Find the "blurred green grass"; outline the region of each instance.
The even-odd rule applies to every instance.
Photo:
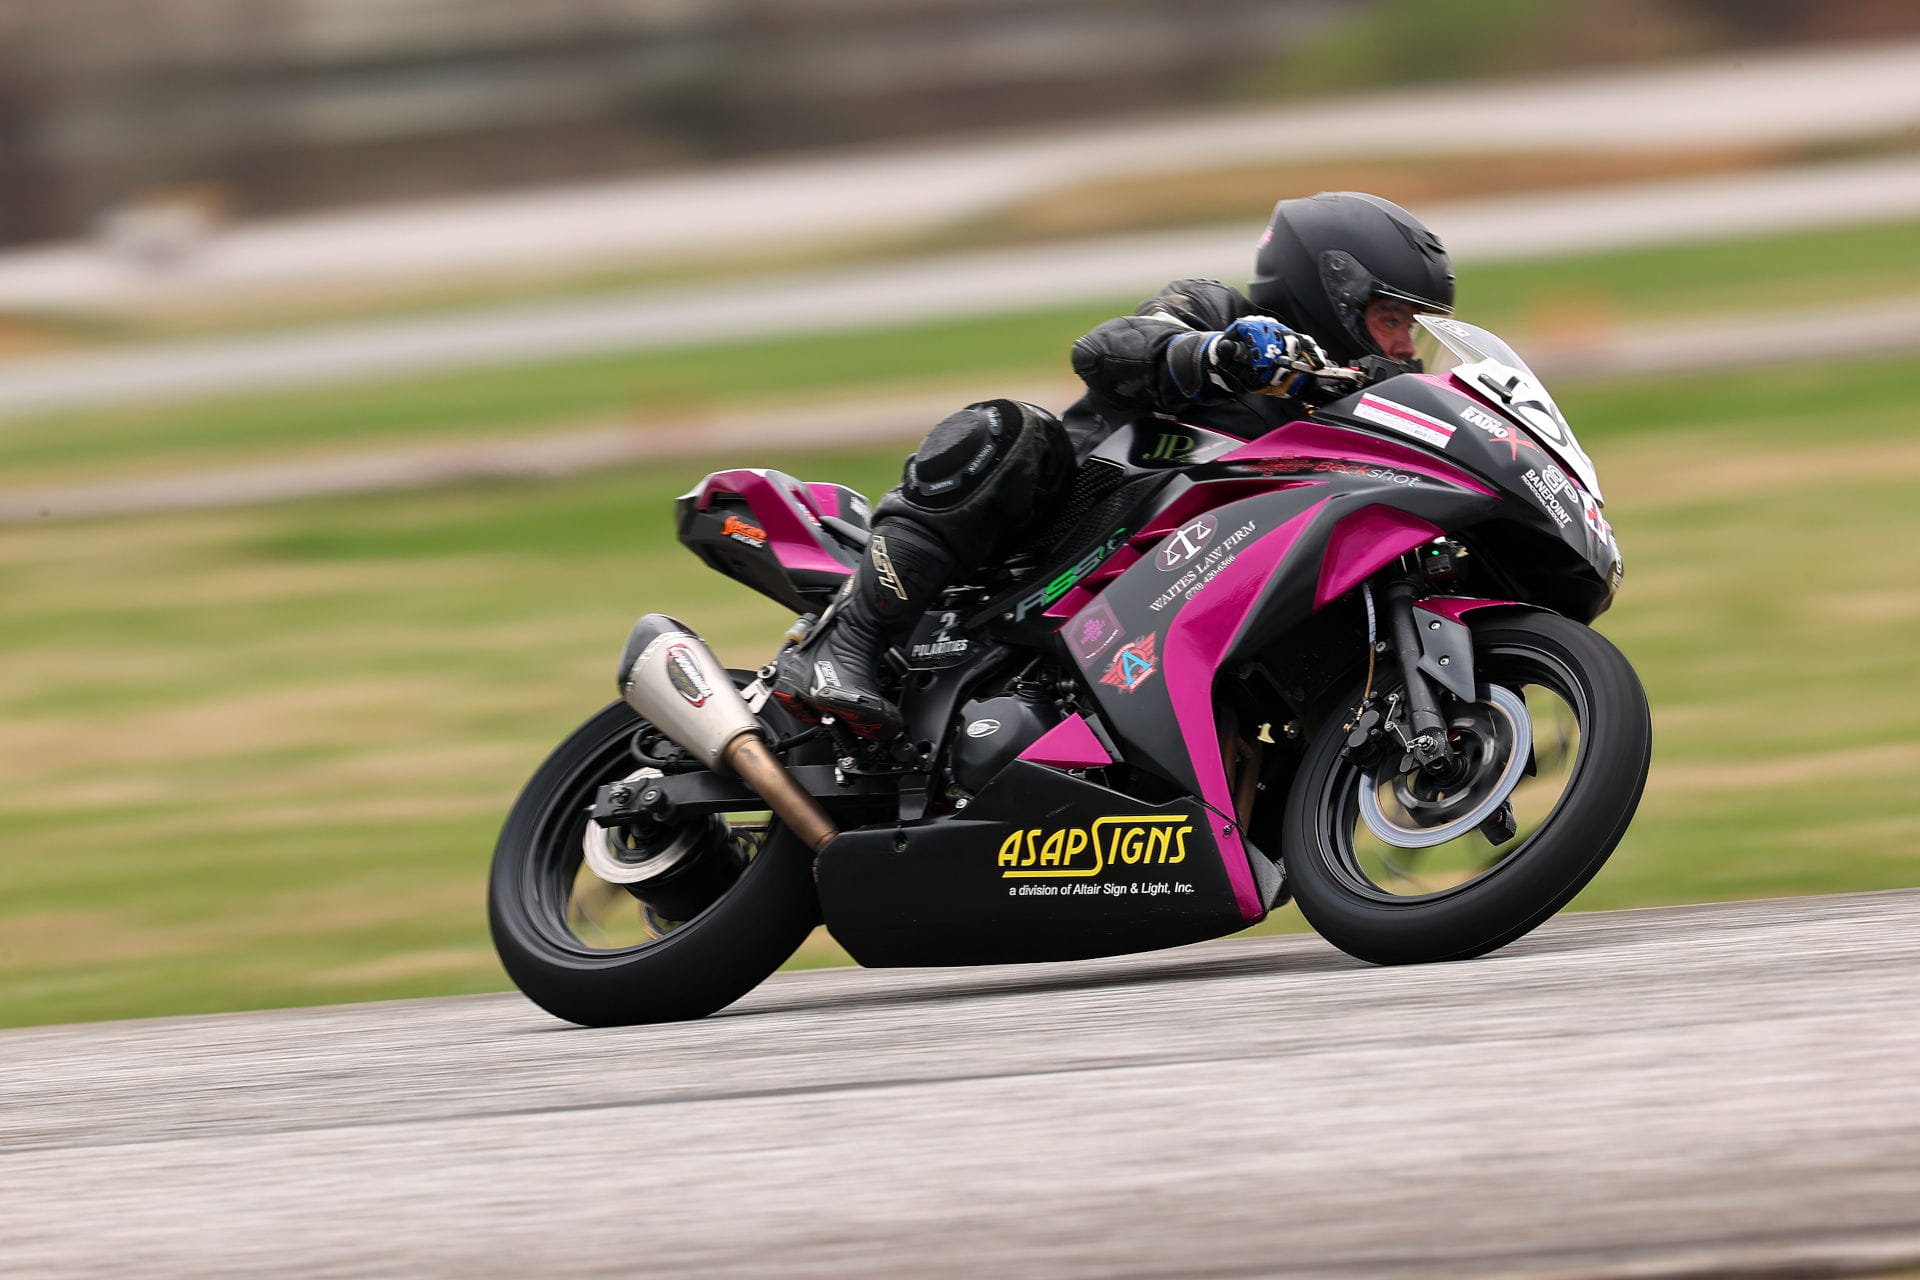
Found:
[[[9,485],[212,466],[432,439],[498,438],[590,423],[627,423],[675,430],[717,408],[757,401],[784,402],[916,386],[957,378],[987,381],[1040,371],[1068,376],[1067,351],[1073,337],[1134,303],[1115,300],[975,319],[845,333],[754,334],[722,342],[656,351],[447,372],[401,379],[174,405],[154,405],[26,418],[0,424],[0,473]]]
[[[0,547],[0,1025],[502,989],[482,918],[487,855],[501,815],[545,750],[611,695],[613,655],[633,615],[657,607],[685,615],[736,665],[764,659],[788,615],[701,567],[671,541],[670,502],[704,467],[677,463],[569,479],[12,529]],[[1561,399],[1603,471],[1629,566],[1622,601],[1600,623],[1642,670],[1657,714],[1655,772],[1642,813],[1613,861],[1577,905],[1592,908],[1904,886],[1920,882],[1920,818],[1911,802],[1917,689],[1910,662],[1920,586],[1911,564],[1920,445],[1910,434],[1920,369],[1898,361],[1566,389]],[[744,461],[882,491],[897,476],[898,450],[815,455],[776,451]]]
[[[446,373],[383,382],[182,404],[60,414],[0,422],[0,473],[7,488],[143,475],[429,440],[498,438],[590,424],[619,423],[671,431],[717,411],[753,406],[772,412],[797,400],[952,384],[959,403],[1007,378],[1068,377],[1066,355],[1073,338],[1139,299],[1111,299],[963,320],[828,334],[760,334],[718,343],[701,334],[679,349]],[[1631,324],[1762,308],[1783,310],[1887,296],[1920,296],[1920,222],[1883,225],[1475,267],[1461,286],[1461,314],[1511,336],[1539,333],[1592,337]],[[1142,281],[1142,297],[1165,282]],[[919,424],[902,424],[902,436],[916,435]]]
[[[1404,87],[1496,76],[1536,75],[1562,69],[1705,53],[1752,42],[1754,34],[1725,11],[1737,8],[1648,0],[1622,5],[1616,0],[1383,0],[1375,5],[1339,7],[1331,21],[1304,29],[1301,39],[1288,42],[1264,67],[1242,76],[1235,87],[1240,93],[1273,98],[1353,93],[1361,87]]]

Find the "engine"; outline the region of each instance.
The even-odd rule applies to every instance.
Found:
[[[1052,682],[1016,681],[995,695],[974,699],[960,706],[948,764],[955,785],[970,795],[978,792],[1025,749],[1060,721],[1062,715]]]

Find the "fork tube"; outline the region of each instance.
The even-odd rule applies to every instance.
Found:
[[[1395,652],[1405,683],[1409,722],[1414,738],[1412,753],[1419,764],[1425,765],[1450,756],[1445,719],[1440,715],[1434,693],[1418,666],[1422,650],[1416,623],[1413,617],[1413,587],[1408,581],[1400,580],[1389,584],[1386,590],[1389,620],[1393,636]],[[1421,739],[1425,739],[1428,745],[1421,747]]]

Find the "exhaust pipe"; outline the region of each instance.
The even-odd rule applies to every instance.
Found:
[[[687,626],[665,615],[648,614],[635,624],[621,656],[618,680],[621,696],[633,709],[710,768],[737,776],[762,799],[791,831],[817,853],[839,833],[831,818],[785,769],[763,741],[765,728],[737,692],[728,674],[701,639]]]

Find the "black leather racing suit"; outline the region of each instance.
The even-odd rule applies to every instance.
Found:
[[[1006,400],[970,404],[936,425],[906,465],[901,483],[878,503],[867,551],[849,582],[810,639],[782,656],[772,695],[797,715],[830,714],[859,736],[885,740],[900,732],[900,709],[886,698],[876,663],[885,643],[900,639],[943,587],[1015,549],[1053,517],[1057,500],[1089,453],[1121,424],[1149,412],[1250,439],[1299,415],[1303,406],[1291,399],[1234,393],[1219,382],[1207,360],[1209,335],[1258,310],[1238,291],[1215,281],[1177,280],[1131,315],[1106,322],[1074,343],[1072,362],[1089,389],[1062,420],[1038,407]]]
[[[1139,306],[1132,315],[1109,320],[1074,342],[1072,365],[1089,390],[1065,412],[1064,420],[1077,466],[1117,427],[1146,413],[1162,414],[1188,424],[1251,439],[1303,415],[1307,407],[1292,397],[1234,393],[1212,381],[1205,364],[1205,336],[1247,316],[1265,314],[1236,289],[1213,280],[1177,280]]]

